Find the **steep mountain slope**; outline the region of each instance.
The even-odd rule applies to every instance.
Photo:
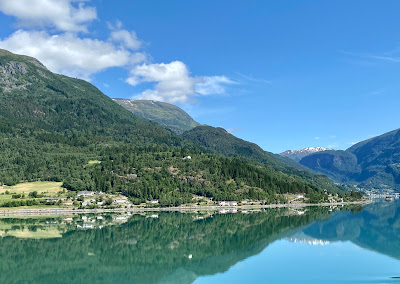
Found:
[[[310,155],[302,159],[300,163],[340,181],[359,183],[361,187],[376,188],[394,188],[400,191],[400,129],[398,129],[379,136],[357,143],[345,151],[327,151]]]
[[[327,177],[319,174],[315,174],[306,167],[299,164],[288,158],[273,154],[262,149],[256,144],[240,139],[229,133],[224,128],[216,128],[209,126],[199,126],[184,133],[182,137],[206,148],[216,153],[224,155],[228,157],[243,157],[266,165],[276,170],[303,178],[315,186],[321,188],[332,191],[338,191],[337,187],[331,183]]]
[[[293,174],[281,172],[275,168],[262,166],[248,159],[228,158],[210,153],[205,154],[203,148],[183,139],[155,123],[135,115],[120,106],[88,82],[51,73],[36,59],[0,50],[0,154],[0,184],[14,184],[23,181],[48,180],[63,181],[63,186],[70,190],[101,190],[107,192],[120,192],[131,198],[135,203],[155,198],[159,200],[161,205],[168,206],[191,202],[193,194],[212,197],[216,200],[240,200],[244,198],[257,199],[273,202],[284,201],[280,194],[288,192],[304,192],[314,201],[318,202],[324,198],[322,188]],[[183,160],[186,155],[192,156],[192,160]],[[96,163],[87,163],[91,160],[100,161]]]
[[[132,140],[139,144],[143,143],[174,139],[170,134],[161,127],[145,119],[135,116],[116,104],[92,85],[85,81],[51,73],[36,59],[24,56],[18,56],[0,49],[0,93],[1,123],[3,131],[11,132],[15,135],[24,133],[28,130],[33,131],[37,138],[50,139],[81,139],[89,141],[95,136],[115,140]]]
[[[184,111],[180,108],[174,105],[162,102],[155,101],[149,100],[140,100],[118,99],[112,99],[116,102],[128,110],[137,115],[154,121],[162,125],[178,134],[180,134],[193,128],[200,125],[200,124],[195,121]]]
[[[351,153],[344,151],[329,150],[305,156],[300,162],[301,164],[306,166],[316,171],[330,176],[334,179],[343,182],[347,182],[351,180],[356,177],[359,172],[359,168],[357,164],[357,158]]]
[[[321,147],[310,147],[306,148],[297,150],[288,150],[281,153],[279,155],[287,157],[292,159],[298,162],[303,158],[308,155],[318,152],[320,152],[328,150],[334,150],[332,149]]]
[[[277,166],[280,164],[274,158],[272,153],[265,152],[258,145],[238,138],[228,133],[225,129],[219,127],[205,126],[199,126],[187,132],[183,133],[182,137],[193,142],[203,146],[225,156],[232,157],[236,156],[248,158],[258,162],[273,166]]]

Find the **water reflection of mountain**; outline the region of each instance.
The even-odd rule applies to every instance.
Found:
[[[348,240],[356,244],[361,247],[369,249],[395,258],[400,259],[400,201],[394,202],[380,202],[367,205],[362,212],[353,213],[349,212],[339,213],[334,214],[330,220],[326,222],[318,222],[305,229],[303,232],[310,237],[331,241],[344,241]]]
[[[193,214],[165,213],[159,214],[159,218],[148,218],[139,215],[133,216],[125,223],[119,226],[108,226],[95,230],[80,230],[74,229],[63,233],[62,238],[46,239],[17,239],[13,237],[0,238],[0,267],[1,279],[7,283],[192,283],[199,275],[208,275],[225,271],[237,262],[260,252],[270,243],[279,238],[291,235],[312,222],[328,216],[323,208],[309,210],[306,214],[297,216],[289,214],[288,210],[271,210],[266,213],[217,215],[195,221]]]

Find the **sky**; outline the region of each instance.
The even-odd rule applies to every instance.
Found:
[[[169,102],[181,107],[200,123],[224,128],[238,137],[258,144],[265,150],[277,153],[290,149],[319,146],[345,150],[355,143],[400,127],[397,111],[400,104],[400,32],[400,1],[342,0],[306,0],[302,1],[232,0],[131,0],[127,1],[93,0],[0,0],[0,47],[15,53],[36,57],[52,71],[89,81],[111,98],[149,99]]]

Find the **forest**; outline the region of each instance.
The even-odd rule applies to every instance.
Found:
[[[88,82],[52,73],[34,58],[16,55],[0,49],[0,68],[4,76],[0,82],[0,154],[0,184],[13,185],[23,182],[36,181],[61,181],[66,189],[75,191],[84,190],[101,190],[105,192],[120,192],[132,199],[135,204],[146,200],[159,199],[162,206],[178,205],[189,202],[194,194],[213,198],[217,200],[239,200],[243,198],[263,201],[267,203],[285,202],[282,193],[305,193],[311,202],[323,202],[326,198],[326,190],[338,193],[345,198],[353,199],[354,195],[342,192],[333,186],[327,189],[312,178],[304,179],[306,175],[294,170],[282,170],[272,164],[262,163],[250,157],[228,157],[224,151],[217,152],[183,138],[155,123],[133,114],[116,103]],[[192,156],[190,160],[183,160],[184,156]],[[99,161],[92,164],[88,161]]]

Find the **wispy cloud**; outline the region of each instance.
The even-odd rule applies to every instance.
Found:
[[[382,61],[394,63],[400,63],[400,55],[397,55],[397,52],[392,51],[388,52],[385,52],[381,54],[362,53],[343,51],[341,51],[342,54],[355,58],[362,59],[364,63],[365,62],[368,63],[372,61],[373,62]]]
[[[227,128],[226,131],[231,134],[232,134],[241,130],[241,128],[233,127],[235,128]]]
[[[387,89],[386,91],[386,88],[381,88],[374,90],[367,94],[370,96],[378,96],[383,94],[386,93]]]
[[[250,75],[243,74],[239,72],[236,72],[236,76],[237,75],[241,78],[247,81],[253,82],[254,83],[258,83],[267,84],[269,85],[273,83],[271,82],[273,81],[260,78],[254,77],[254,76],[250,74]]]

